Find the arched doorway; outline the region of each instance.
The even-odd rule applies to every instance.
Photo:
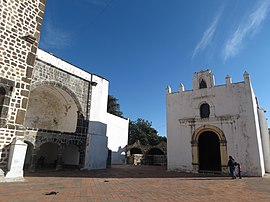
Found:
[[[198,143],[199,149],[199,170],[202,171],[221,171],[221,166],[220,147],[219,139],[218,137],[214,132],[210,131],[207,131],[200,134]]]
[[[136,148],[132,148],[131,150],[130,148],[130,153],[131,155],[138,154],[143,154],[141,150],[142,149]]]
[[[130,156],[128,158],[128,162],[129,164],[140,165],[142,164],[143,157],[143,153],[141,149],[137,148],[131,148],[130,151]]]
[[[165,156],[166,157],[163,151],[158,148],[151,148],[148,152],[145,158],[145,164],[148,165],[164,165],[166,163],[165,158],[166,160]]]
[[[191,142],[192,150],[192,163],[194,172],[198,172],[201,170],[220,171],[223,173],[227,173],[227,163],[228,159],[227,152],[227,142],[224,134],[222,130],[215,126],[211,125],[203,125],[195,130],[192,136]]]
[[[55,168],[56,167],[56,163],[58,158],[58,148],[59,146],[55,143],[48,142],[43,144],[40,147],[40,149],[37,156],[37,168],[47,167],[51,167]]]
[[[80,156],[79,147],[75,145],[68,145],[68,147],[67,145],[63,151],[63,163],[64,165],[69,167],[74,166],[79,166],[79,160]]]

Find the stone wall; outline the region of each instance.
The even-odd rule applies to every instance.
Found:
[[[44,85],[49,85],[56,86],[66,91],[71,92],[69,93],[76,103],[79,109],[83,114],[85,117],[87,112],[87,107],[89,103],[88,99],[92,96],[88,95],[90,82],[64,71],[45,62],[38,59],[37,58],[35,65],[35,67],[31,89],[33,89],[39,86]]]
[[[4,119],[1,119],[0,132],[0,152],[1,156],[0,161],[0,168],[6,168],[9,150],[8,146],[15,137],[24,138],[24,129],[23,125],[26,111],[29,94],[34,62],[39,40],[46,0],[11,0],[7,1],[1,1],[0,6],[0,68],[0,85],[7,90],[4,102],[5,107],[2,107],[1,118],[3,111]]]

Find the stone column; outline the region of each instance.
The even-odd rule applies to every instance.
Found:
[[[192,158],[193,172],[197,173],[199,170],[199,165],[198,150],[198,143],[197,141],[193,141],[191,142],[192,146]]]
[[[35,148],[33,148],[31,158],[31,163],[28,170],[31,172],[35,172],[36,165],[37,159],[37,149]]]
[[[27,148],[27,144],[22,141],[18,139],[14,139],[11,143],[10,151],[9,155],[8,166],[8,171],[6,175],[6,178],[22,178],[23,176],[23,169],[26,152]]]
[[[58,153],[56,166],[56,170],[61,170],[63,166],[63,161],[62,152],[62,148],[59,148]]]
[[[227,144],[226,146],[227,142],[225,141],[220,141],[220,147],[221,163],[221,169],[222,173],[228,173],[227,163],[228,159],[227,152]]]

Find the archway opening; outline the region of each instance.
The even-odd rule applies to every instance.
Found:
[[[58,145],[54,143],[49,142],[41,145],[40,149],[37,156],[37,168],[48,167],[56,167],[57,160],[58,154]]]
[[[78,166],[79,164],[80,155],[79,148],[75,145],[68,145],[63,151],[63,163],[64,165],[69,167]]]
[[[142,164],[143,158],[143,151],[142,153],[141,149],[137,148],[133,148],[131,149],[130,150],[130,157],[129,155],[128,160],[129,164],[140,165]]]
[[[136,148],[132,148],[130,151],[131,156],[132,155],[137,154],[143,154],[141,150],[142,149]]]
[[[221,164],[220,147],[220,143],[219,138],[217,134],[211,131],[206,131],[200,134],[198,143],[199,149],[199,170],[202,171],[221,171]]]
[[[166,163],[166,156],[165,156],[163,151],[161,149],[157,148],[153,148],[149,150],[145,158],[145,164],[148,165],[165,165]]]

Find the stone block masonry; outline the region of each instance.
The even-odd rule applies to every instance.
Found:
[[[23,126],[30,88],[35,59],[40,33],[46,1],[46,0],[11,0],[7,1],[1,1],[0,6],[0,85],[2,102],[0,102],[0,113],[1,117],[0,126],[0,168],[5,170],[7,165],[9,150],[8,146],[14,138],[19,138],[23,139],[25,130]]]

